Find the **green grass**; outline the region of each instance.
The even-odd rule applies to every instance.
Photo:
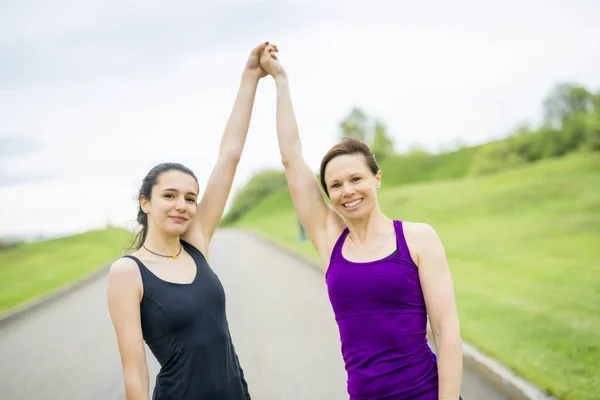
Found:
[[[92,231],[67,237],[40,242],[20,244],[6,251],[0,252],[0,313],[27,301],[49,293],[102,267],[124,253],[133,238],[132,233],[121,229],[109,228],[104,230]]]
[[[470,175],[470,170],[475,156],[482,146],[474,146],[472,147],[465,147],[452,152],[442,153],[433,155],[427,154],[406,154],[396,155],[382,161],[379,166],[382,171],[385,185],[389,187],[410,183],[420,183],[441,180],[461,178]]]
[[[463,338],[556,397],[566,400],[598,400],[600,381],[597,377],[600,369],[600,162],[599,154],[576,154],[523,167],[492,176],[391,187],[384,183],[380,195],[381,208],[385,214],[395,219],[426,222],[432,225],[442,238],[453,273]],[[243,218],[237,225],[260,231],[309,255],[317,256],[310,244],[297,244],[297,222],[288,193],[282,190],[271,195]]]

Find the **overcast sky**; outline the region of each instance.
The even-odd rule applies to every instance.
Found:
[[[543,100],[556,82],[573,81],[597,91],[600,87],[600,4],[592,0],[510,0],[492,3],[472,0],[434,1],[261,1],[224,0],[210,1],[25,0],[0,2],[0,234],[62,234],[101,226],[108,221],[121,226],[136,217],[136,192],[145,173],[159,161],[180,161],[194,170],[203,186],[215,161],[220,138],[238,88],[240,74],[251,48],[268,39],[280,46],[279,58],[287,69],[307,160],[317,170],[322,155],[338,140],[338,123],[356,105],[385,122],[399,152],[417,144],[433,151],[452,147],[456,141],[474,144],[503,136],[522,121],[539,122]],[[264,168],[280,168],[275,129],[275,90],[271,78],[260,83],[246,148],[234,184],[234,190],[242,186],[254,172]]]

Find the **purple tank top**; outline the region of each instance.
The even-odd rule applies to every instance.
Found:
[[[347,388],[351,400],[403,399],[438,400],[438,379],[436,358],[427,343],[426,334],[427,314],[417,268],[411,257],[404,235],[402,221],[394,221],[397,243],[397,251],[381,260],[357,263],[346,260],[342,255],[342,246],[349,232],[347,227],[335,243],[326,277],[328,293],[339,329],[341,342],[341,349],[348,377]]]

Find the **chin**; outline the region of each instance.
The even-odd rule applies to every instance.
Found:
[[[172,236],[183,235],[187,230],[189,226],[187,225],[184,226],[182,225],[178,226],[175,226],[167,227],[164,232],[168,235]]]
[[[352,212],[344,214],[344,216],[346,220],[359,220],[364,218],[366,214],[367,213],[357,213]]]
[[[341,207],[338,207],[339,212],[347,219],[360,219],[367,215],[368,215],[368,211],[365,207],[361,207],[355,210],[347,211],[343,206],[339,206]]]

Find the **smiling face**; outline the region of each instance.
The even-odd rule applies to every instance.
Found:
[[[371,210],[378,204],[377,195],[377,190],[380,186],[381,182],[381,171],[374,174],[368,166],[367,161],[364,155],[359,153],[341,155],[334,158],[329,161],[325,169],[325,179],[324,179],[331,202],[334,208],[346,218],[360,218],[370,214]]]
[[[144,196],[140,201],[141,206],[148,217],[148,225],[163,232],[168,235],[180,235],[186,232],[190,224],[192,219],[196,213],[198,193],[198,184],[194,177],[184,172],[174,170],[165,172],[159,174],[156,183],[152,188],[150,199]]]

